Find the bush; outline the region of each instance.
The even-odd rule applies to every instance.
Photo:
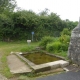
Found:
[[[59,42],[61,41],[55,41],[57,42],[47,44],[46,50],[50,52],[55,52],[53,53],[57,52],[66,51],[68,50],[68,44],[64,43]]]
[[[59,39],[60,42],[63,43],[69,43],[70,41],[70,36],[68,35],[61,35],[61,37]]]
[[[45,49],[50,52],[54,52],[55,53],[56,52],[67,51],[68,49],[70,38],[70,36],[68,35],[62,35],[58,38],[48,37],[43,37],[39,45],[41,48],[42,46],[44,50]]]
[[[60,36],[59,41],[63,44],[61,46],[61,50],[66,51],[68,50],[68,48],[70,40],[70,36],[68,35],[61,35],[61,38]]]
[[[52,44],[50,43],[51,44],[47,44],[46,49],[46,50],[50,52],[54,50],[52,49],[54,49]]]
[[[61,42],[57,41],[56,42],[48,44],[47,45],[46,50],[47,48],[47,51],[51,52],[51,51],[55,52],[59,52],[61,47]]]
[[[68,44],[61,44],[61,49],[59,50],[63,51],[67,51],[68,49]]]
[[[46,45],[49,43],[53,42],[54,40],[54,38],[52,37],[43,37],[39,45],[41,47],[44,49],[46,49]]]
[[[62,32],[61,31],[61,35],[71,35],[71,30],[70,32],[68,28],[64,28]]]

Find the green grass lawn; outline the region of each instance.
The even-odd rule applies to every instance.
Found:
[[[27,51],[31,51],[29,50],[36,48],[34,47],[38,46],[38,43],[31,43],[29,46],[26,41],[19,41],[15,42],[0,42],[0,73],[9,78],[14,76],[10,73],[7,63],[7,57],[10,53],[11,51],[16,52]]]

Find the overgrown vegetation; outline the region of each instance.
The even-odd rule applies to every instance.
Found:
[[[42,39],[39,46],[42,47],[42,46],[45,47],[44,50],[48,50],[47,51],[52,53],[55,54],[59,55],[60,56],[67,57],[67,53],[70,40],[70,33],[68,29],[64,29],[61,33],[61,36],[59,37],[54,37],[56,38],[50,37],[46,37],[42,38]],[[66,32],[64,31],[66,30]],[[51,41],[50,42],[50,40],[51,40]]]
[[[46,49],[46,45],[49,43],[53,42],[54,38],[53,38],[49,36],[47,37],[43,37],[40,43],[39,42],[39,46],[43,48],[44,49]]]

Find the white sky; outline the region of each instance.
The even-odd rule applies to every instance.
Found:
[[[17,2],[18,7],[22,7],[20,8],[27,10],[31,10],[37,13],[40,12],[46,8],[47,8],[51,11],[50,12],[58,13],[56,14],[60,15],[61,19],[66,20],[64,19],[68,19],[72,21],[78,21],[80,16],[80,0],[16,0]]]

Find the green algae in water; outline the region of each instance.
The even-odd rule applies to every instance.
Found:
[[[34,53],[23,54],[21,55],[35,64],[38,64],[36,65],[41,64],[51,62],[59,60],[60,60],[62,59],[55,56],[53,56],[43,53],[36,52]]]

